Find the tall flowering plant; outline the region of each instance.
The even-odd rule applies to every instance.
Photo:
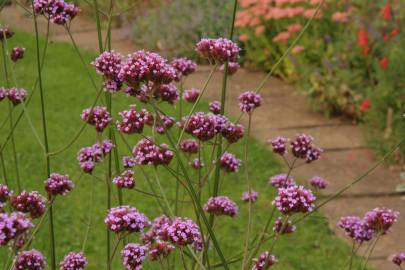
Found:
[[[113,269],[113,261],[120,259],[122,267],[129,270],[137,270],[148,264],[151,268],[174,269],[189,269],[189,264],[198,269],[230,268],[235,263],[242,269],[262,270],[271,268],[284,258],[275,247],[279,239],[304,228],[299,223],[363,178],[356,179],[353,183],[322,202],[318,202],[317,193],[327,187],[327,181],[318,176],[313,177],[307,185],[294,180],[295,169],[301,166],[309,166],[321,158],[323,150],[314,144],[314,138],[306,134],[299,134],[294,138],[277,137],[269,140],[274,153],[284,160],[287,170],[284,174],[271,176],[269,183],[278,195],[267,202],[273,206],[261,230],[255,231],[252,225],[254,218],[253,211],[261,197],[255,189],[250,173],[255,169],[249,158],[251,125],[256,113],[265,102],[260,93],[268,76],[254,89],[247,90],[238,97],[239,112],[247,118],[247,126],[228,118],[225,101],[228,74],[237,76],[237,63],[241,48],[232,39],[232,33],[230,38],[203,38],[195,47],[196,53],[210,62],[212,69],[202,89],[183,90],[184,80],[197,69],[196,63],[182,57],[169,61],[157,53],[139,50],[124,57],[107,46],[92,63],[103,82],[98,86],[94,103],[76,116],[83,121],[83,127],[68,145],[57,151],[50,152],[48,146],[44,100],[40,99],[44,133],[43,149],[46,159],[47,176],[42,191],[22,190],[12,191],[8,179],[0,187],[0,246],[9,248],[9,260],[4,264],[7,270],[45,270],[48,263],[52,270],[57,268],[55,252],[58,243],[54,237],[53,209],[55,200],[61,200],[75,190],[74,181],[67,175],[51,171],[50,158],[70,148],[88,125],[96,135],[91,145],[78,149],[77,169],[97,179],[96,172],[101,170],[105,175],[107,209],[103,218],[106,231],[106,269]],[[379,239],[388,233],[399,217],[399,212],[382,207],[367,212],[364,217],[344,217],[338,224],[356,244],[373,240],[370,250],[363,262],[365,268],[372,252]],[[224,242],[220,240],[216,222],[230,220],[237,223],[241,210],[249,213],[243,248],[231,259],[223,252]],[[68,22],[76,16],[78,8],[62,1],[39,1],[34,1],[34,24],[40,13],[52,23],[64,25],[69,32]],[[136,189],[139,175],[150,181],[152,192],[137,190],[155,198],[160,211],[158,216],[149,217],[144,213],[146,209],[124,202],[122,193]],[[196,111],[215,70],[223,70],[222,101],[214,101],[204,110]],[[59,265],[61,270],[83,270],[89,265],[86,253],[87,236],[84,238],[82,250],[72,250],[64,256]],[[243,168],[246,189],[237,199],[224,195],[222,174],[237,174]],[[30,247],[47,214],[50,222],[50,257],[48,261],[41,251]],[[2,100],[8,98],[11,106],[24,105],[26,92],[19,88],[1,88]],[[159,174],[164,169],[176,184],[176,194],[184,193],[184,199],[170,199]],[[116,114],[112,110],[112,94],[116,98],[128,99],[133,104]],[[244,154],[241,158],[231,152],[230,145],[243,142]],[[37,49],[38,73],[41,97],[46,93],[41,82],[41,66],[38,42]],[[2,46],[6,48],[6,40],[12,37],[11,31],[3,29]],[[392,259],[396,265],[401,266],[404,257],[401,252]],[[186,112],[181,105],[186,102],[191,104],[191,109]],[[118,190],[117,202],[113,202],[112,189]],[[106,106],[98,99],[104,91]],[[167,109],[178,105],[178,111]],[[100,50],[103,42],[100,29]],[[135,144],[130,143],[129,137],[136,140]],[[212,153],[207,159],[203,153]],[[12,122],[11,135],[16,123]],[[116,143],[119,136],[123,144]],[[149,172],[153,173],[153,178],[148,177]],[[179,207],[185,201],[187,206]]]

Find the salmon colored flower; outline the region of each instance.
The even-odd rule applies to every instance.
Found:
[[[299,54],[305,50],[305,49],[304,47],[300,45],[297,45],[293,47],[292,52],[294,54]]]
[[[332,21],[343,23],[349,22],[348,21],[349,17],[348,19],[349,13],[347,12],[335,12],[332,16]]]
[[[298,32],[302,29],[302,25],[298,23],[296,23],[289,25],[287,28],[288,32],[290,33],[294,33]]]
[[[282,43],[286,42],[290,39],[291,35],[289,32],[281,32],[273,38],[273,41],[277,43]]]
[[[249,36],[246,34],[242,34],[239,36],[239,40],[243,42],[245,42],[249,40]]]
[[[265,26],[263,25],[259,25],[261,26],[257,26],[255,29],[255,33],[258,35],[259,35],[265,32]]]

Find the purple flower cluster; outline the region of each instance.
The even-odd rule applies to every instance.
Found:
[[[161,115],[160,117],[160,121],[158,120],[156,120],[155,127],[156,132],[160,134],[163,134],[175,124],[175,119],[172,117],[165,115]]]
[[[209,111],[213,113],[214,114],[220,114],[221,110],[221,103],[218,101],[213,101],[209,103]]]
[[[172,220],[168,217],[166,215],[162,215],[157,217],[153,220],[150,230],[147,232],[142,234],[142,242],[147,245],[151,245],[154,241],[159,240],[168,241],[169,239],[167,228],[172,224]]]
[[[237,159],[234,155],[228,152],[225,152],[221,157],[219,161],[220,165],[221,168],[227,172],[237,172],[241,164],[241,160]]]
[[[8,90],[3,87],[0,87],[0,101],[1,101],[7,97],[8,91]]]
[[[199,147],[200,147],[198,142],[196,140],[192,139],[186,139],[180,143],[180,150],[184,152],[185,153],[193,154],[198,153]]]
[[[26,90],[21,88],[16,88],[14,87],[9,89],[1,88],[0,91],[0,101],[6,97],[11,101],[14,106],[15,106],[21,103],[25,100],[27,96],[27,92]]]
[[[86,267],[88,263],[86,258],[83,253],[73,252],[71,252],[67,254],[61,262],[60,265],[60,270],[82,270]]]
[[[307,163],[314,162],[312,161],[318,160],[323,150],[317,147],[312,144],[314,138],[310,136],[305,134],[300,134],[294,139],[296,140],[291,141],[291,146],[292,154],[297,158],[306,159]]]
[[[8,39],[12,37],[14,34],[14,32],[9,28],[4,26],[0,26],[0,41],[3,41],[4,39]]]
[[[60,195],[64,196],[65,195],[73,189],[74,185],[72,181],[70,179],[68,175],[63,175],[56,173],[52,173],[49,178],[45,181],[45,189],[49,195],[56,196],[56,195]]]
[[[364,217],[364,221],[367,225],[367,227],[371,229],[377,233],[383,234],[387,233],[394,223],[396,223],[399,216],[399,212],[386,208],[376,208],[366,213]]]
[[[118,176],[114,177],[113,181],[112,182],[119,188],[125,188],[132,189],[135,185],[134,172],[131,170],[126,170],[123,172]]]
[[[51,22],[56,24],[63,25],[70,22],[77,15],[80,10],[78,7],[73,4],[67,3],[63,0],[34,0],[33,6],[36,13],[45,15]]]
[[[311,212],[315,207],[314,203],[316,199],[311,190],[306,189],[302,186],[289,186],[291,187],[279,188],[278,190],[278,194],[276,198],[272,202],[277,208],[281,213],[288,215],[295,213],[300,213],[298,212],[304,213]]]
[[[106,107],[96,106],[94,108],[90,108],[84,109],[81,115],[82,120],[86,122],[91,125],[95,126],[97,132],[102,132],[108,125],[111,121],[112,119]]]
[[[85,147],[80,150],[78,154],[77,158],[80,163],[80,167],[82,168],[84,172],[88,173],[92,172],[96,164],[97,163],[101,161],[107,154],[111,152],[114,147],[110,140],[104,140],[104,141],[96,143],[93,145],[89,147]]]
[[[169,83],[175,79],[176,75],[176,70],[172,66],[167,63],[167,60],[160,56],[159,54],[142,50],[141,50],[129,55],[128,55],[121,68],[118,75],[119,79],[135,89],[142,83],[150,81],[159,84],[165,84]]]
[[[107,217],[105,219],[105,224],[107,225],[108,229],[112,231],[117,233],[126,232],[143,232],[144,228],[149,227],[150,223],[147,217],[143,214],[138,211],[135,207],[125,206],[118,206],[120,207],[111,208],[108,213]]]
[[[280,217],[276,219],[276,220],[273,227],[273,231],[279,234],[287,234],[292,233],[296,231],[296,226],[292,224],[291,220],[287,220],[286,224],[281,217]]]
[[[188,118],[184,118],[180,124],[180,127],[183,127],[185,124],[185,131],[201,141],[207,141],[213,138],[218,132],[218,119],[215,115],[207,114],[201,112],[197,112]]]
[[[169,150],[166,144],[157,145],[148,138],[143,138],[145,139],[140,140],[137,144],[133,149],[132,153],[135,159],[136,164],[141,165],[152,165],[156,166],[161,165],[168,165],[172,159],[174,154],[171,150]]]
[[[247,113],[252,113],[254,109],[255,109],[260,106],[261,106],[262,102],[262,98],[260,94],[256,94],[256,93],[252,91],[248,91],[243,93],[239,96],[239,106],[241,111]]]
[[[153,94],[156,99],[160,99],[170,104],[175,104],[179,99],[179,93],[176,86],[174,84],[170,83],[168,84],[161,84],[156,87],[155,90]]]
[[[226,215],[231,217],[235,217],[238,213],[238,208],[237,204],[227,197],[225,196],[216,196],[218,197],[213,197],[209,198],[207,202],[204,206],[204,210],[208,213],[220,216],[221,215]]]
[[[142,264],[145,259],[146,259],[147,255],[147,248],[148,247],[133,243],[130,243],[125,246],[121,252],[121,253],[123,264],[128,270],[138,270],[142,269]]]
[[[324,189],[328,186],[328,182],[326,180],[319,176],[315,176],[310,179],[310,185],[316,189]]]
[[[269,141],[270,145],[271,144],[273,152],[280,155],[283,155],[287,153],[287,145],[288,139],[284,137],[277,137],[274,139]]]
[[[228,122],[224,127],[221,132],[222,135],[230,144],[235,143],[241,139],[244,135],[244,127],[240,124],[234,124],[230,122]]]
[[[233,75],[237,72],[240,67],[239,63],[235,62],[229,62],[228,65],[228,75],[232,76]],[[225,64],[223,64],[222,66],[221,64],[220,71],[224,72],[225,70]]]
[[[15,259],[14,266],[13,270],[42,270],[46,268],[46,261],[44,256],[38,251],[33,249],[33,250],[28,251],[24,251],[18,254]]]
[[[290,176],[287,177],[287,174],[281,174],[277,175],[270,177],[269,182],[273,187],[278,188],[284,188],[292,186],[295,186],[296,184],[293,178]]]
[[[258,192],[257,192],[253,190],[248,190],[250,191],[243,192],[242,197],[242,201],[245,202],[249,202],[253,203],[257,201],[258,197]]]
[[[183,99],[188,102],[191,103],[195,103],[200,95],[201,91],[195,88],[190,88],[192,89],[186,90],[184,91],[183,95]]]
[[[160,259],[168,257],[170,254],[175,248],[173,245],[167,242],[157,239],[154,243],[149,246],[149,256],[151,261],[153,261],[160,260]]]
[[[24,191],[19,194],[20,195],[14,196],[12,196],[11,201],[11,206],[17,211],[19,211],[25,213],[29,213],[32,218],[37,218],[41,216],[45,213],[46,205],[46,199],[36,191],[28,192]]]
[[[229,62],[236,62],[240,51],[240,49],[237,44],[230,40],[225,38],[211,39],[204,38],[199,41],[196,46],[196,50],[200,55],[200,56],[208,59],[212,61],[220,63]]]
[[[196,170],[198,170],[204,167],[204,163],[197,158],[196,158],[190,162],[191,167]]]
[[[394,254],[396,255],[392,256],[391,261],[395,264],[399,266],[401,266],[402,263],[405,262],[405,252],[400,252],[402,253]]]
[[[135,105],[131,105],[129,109],[130,110],[125,110],[119,113],[122,119],[121,121],[117,121],[116,125],[118,130],[123,133],[129,134],[138,133],[142,133],[144,126],[144,125],[148,120],[149,116],[149,112],[147,110],[143,109],[138,112]]]
[[[277,260],[275,256],[270,254],[268,251],[265,251],[257,258],[252,259],[253,264],[252,269],[253,270],[264,270],[268,269],[272,266],[277,262]]]
[[[0,206],[1,204],[1,203],[5,203],[10,197],[12,193],[10,189],[9,189],[7,185],[0,184]],[[1,205],[0,207],[1,209]]]
[[[131,168],[135,167],[136,163],[134,157],[129,156],[125,156],[121,159],[123,160],[123,164],[124,168]]]
[[[338,226],[344,230],[347,236],[360,243],[371,240],[373,238],[374,232],[374,231],[370,229],[364,221],[364,220],[356,216],[345,216],[347,217],[342,217],[338,223]]]
[[[16,47],[11,50],[10,57],[13,62],[17,62],[18,60],[23,58],[24,57],[25,49],[26,48]]]
[[[171,63],[172,67],[176,70],[176,75],[175,79],[176,81],[180,81],[183,76],[187,76],[191,74],[196,70],[197,66],[193,61],[186,58],[174,58]]]
[[[118,91],[123,83],[118,79],[118,75],[122,65],[122,59],[123,59],[122,55],[113,51],[105,51],[95,59],[92,63],[95,67],[97,73],[103,76],[105,80],[105,85],[107,90],[113,92]]]
[[[182,218],[178,217],[166,228],[168,239],[175,245],[180,246],[193,245],[194,250],[201,251],[202,249],[202,238],[201,233],[199,228],[191,219],[187,218]]]
[[[23,237],[27,231],[33,227],[32,223],[23,213],[17,212],[9,214],[4,213],[0,213],[0,246],[6,246],[10,241],[17,240],[18,242],[18,238]]]

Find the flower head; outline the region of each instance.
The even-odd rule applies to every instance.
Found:
[[[293,155],[297,158],[306,159],[307,163],[314,162],[312,161],[318,160],[323,150],[317,147],[312,144],[313,140],[314,140],[313,137],[305,134],[300,134],[294,139],[296,140],[291,141],[291,150]]]
[[[128,156],[124,156],[122,159],[124,168],[126,168],[126,169],[135,167],[136,163],[134,157]]]
[[[197,250],[202,250],[202,238],[199,227],[189,218],[182,218],[178,217],[166,228],[167,232],[168,238],[174,245],[181,246],[192,245]]]
[[[124,110],[118,114],[122,117],[121,121],[117,121],[116,125],[118,130],[123,133],[129,134],[138,133],[142,133],[144,125],[148,119],[149,115],[148,111],[144,109],[137,111],[135,105],[131,105],[129,109],[130,110]]]
[[[2,42],[3,40],[11,38],[14,34],[14,32],[9,28],[4,26],[0,26],[0,41]]]
[[[67,254],[61,262],[60,265],[60,269],[63,270],[82,270],[86,267],[88,263],[86,258],[83,253],[75,252],[71,252]]]
[[[180,80],[183,76],[187,76],[191,74],[195,71],[197,66],[195,62],[186,58],[176,58],[172,60],[171,64],[174,68],[176,71],[176,75],[175,79],[176,81],[180,81]]]
[[[317,189],[324,189],[328,186],[328,182],[324,179],[323,178],[318,176],[315,176],[311,178],[310,182],[311,186]]]
[[[0,101],[1,101],[6,98],[8,94],[8,90],[6,88],[2,87],[0,87]]]
[[[196,158],[194,159],[191,161],[190,160],[190,165],[193,169],[198,170],[204,167],[204,164],[200,159]]]
[[[364,220],[356,216],[347,216],[341,218],[338,223],[338,226],[344,230],[347,236],[360,243],[371,240],[373,237],[374,231],[368,227]]]
[[[148,247],[139,245],[139,244],[130,243],[125,246],[121,252],[122,259],[123,263],[127,270],[138,270],[142,269],[142,264],[145,259],[146,259],[147,255],[147,248]]]
[[[240,49],[237,44],[230,40],[225,38],[211,39],[204,38],[199,41],[196,46],[196,50],[200,55],[200,56],[208,59],[211,61],[222,63],[227,62],[236,62],[239,54]]]
[[[262,96],[261,98],[260,94],[255,94],[257,93],[250,91],[249,91],[242,93],[239,97],[239,106],[241,111],[247,113],[252,113],[254,109],[255,109],[260,106],[261,106],[262,102]]]
[[[20,212],[14,212],[10,214],[0,213],[0,246],[6,246],[10,241],[17,240],[21,237],[23,237],[27,231],[33,227],[31,220],[26,217],[26,215]]]
[[[114,177],[113,181],[112,182],[119,188],[125,188],[132,189],[135,185],[134,172],[131,170],[126,170],[123,172],[118,176]]]
[[[157,239],[155,243],[151,244],[149,247],[149,257],[151,261],[155,261],[160,259],[168,257],[169,255],[175,248],[173,245],[168,242],[162,241],[158,239]]]
[[[366,213],[364,217],[364,220],[368,228],[372,229],[377,233],[385,234],[388,232],[392,225],[396,223],[399,216],[399,212],[392,210],[388,208],[376,208]]]
[[[7,201],[10,197],[12,193],[10,189],[9,189],[7,185],[0,184],[0,203],[3,203]]]
[[[220,216],[221,215],[226,215],[231,217],[235,217],[238,213],[238,208],[237,204],[227,197],[225,196],[216,196],[218,197],[213,197],[209,198],[207,202],[204,206],[204,210],[208,213]]]
[[[281,174],[277,175],[270,177],[269,182],[273,187],[278,188],[284,188],[292,186],[295,186],[296,184],[294,180],[291,176],[287,176],[287,174]]]
[[[221,133],[222,135],[230,144],[238,142],[244,135],[244,127],[240,124],[234,124],[230,122],[227,122]]]
[[[405,252],[401,252],[401,253],[396,254],[392,256],[391,261],[395,264],[399,266],[401,266],[402,263],[405,262]]]
[[[266,252],[261,253],[261,255],[257,258],[252,259],[253,264],[252,269],[253,270],[264,270],[268,269],[277,262],[277,260],[275,256],[270,254],[268,251],[264,251]]]
[[[45,181],[45,189],[47,193],[53,196],[60,195],[65,195],[73,189],[74,185],[72,181],[70,179],[68,175],[63,175],[56,173],[52,173],[49,178]]]
[[[11,206],[16,210],[25,213],[29,213],[32,218],[37,218],[41,216],[45,213],[46,201],[46,199],[36,191],[28,192],[24,191],[19,194],[20,195],[12,196],[11,201]]]
[[[242,197],[242,201],[245,202],[249,202],[253,203],[257,201],[258,197],[258,192],[257,192],[253,190],[248,190],[250,191],[243,192]]]
[[[213,113],[214,114],[220,114],[221,109],[221,105],[219,101],[213,101],[209,103],[209,111]]]
[[[110,153],[114,146],[110,140],[105,140],[103,141],[95,144],[89,147],[85,147],[80,150],[78,154],[77,158],[80,163],[80,167],[82,168],[84,172],[88,173],[92,172],[96,164],[97,163],[101,161],[108,153]]]
[[[200,90],[199,90],[195,88],[191,88],[193,89],[185,90],[183,94],[183,99],[188,102],[191,103],[195,103],[197,100],[200,94]]]
[[[180,124],[180,127],[183,127],[185,124],[185,131],[198,139],[202,141],[207,141],[213,138],[218,132],[217,128],[218,120],[215,116],[216,115],[206,114],[202,112],[197,112],[192,115],[188,118],[184,118]]]
[[[196,140],[192,139],[185,139],[187,140],[183,140],[180,144],[180,150],[186,153],[193,154],[198,153],[199,147],[200,147],[198,142]]]
[[[17,62],[18,60],[23,58],[24,56],[25,48],[17,47],[16,47],[11,50],[10,57],[13,62]]]
[[[136,164],[141,165],[152,165],[156,166],[161,165],[168,165],[172,159],[174,154],[171,150],[169,150],[166,144],[157,145],[148,138],[145,138],[140,140],[134,148],[132,152],[135,159]]]
[[[291,220],[287,220],[286,224],[281,217],[280,217],[276,219],[276,220],[273,227],[273,231],[279,234],[287,234],[292,233],[296,231],[296,226],[292,224]]]
[[[27,251],[23,251],[17,255],[14,262],[14,266],[13,270],[41,270],[45,269],[46,265],[46,261],[44,256],[39,251],[32,249],[34,250]]]
[[[111,121],[112,119],[106,107],[95,106],[94,108],[88,108],[84,110],[83,111],[81,115],[82,120],[86,122],[91,125],[95,126],[95,127],[98,132],[102,132],[108,125]]]
[[[36,13],[45,15],[51,22],[60,25],[64,25],[70,22],[77,15],[80,10],[78,7],[73,4],[66,3],[64,0],[34,0],[33,6]]]
[[[105,224],[107,225],[108,229],[112,231],[117,233],[124,232],[143,232],[144,228],[150,226],[150,222],[146,216],[138,211],[135,207],[125,206],[118,206],[110,209],[106,218],[105,219]]]
[[[271,144],[273,152],[279,154],[279,155],[283,155],[287,153],[287,145],[288,139],[284,137],[276,137],[275,139],[269,140],[270,145]]]
[[[302,186],[292,186],[284,188],[279,188],[277,197],[273,201],[273,203],[281,213],[288,215],[295,213],[300,213],[298,212],[304,213],[311,212],[315,207],[314,203],[316,199],[311,190],[306,189]]]
[[[8,99],[11,101],[14,106],[15,106],[25,101],[27,95],[27,91],[26,90],[21,88],[17,88],[13,87],[13,88],[8,89],[7,94]]]
[[[237,159],[234,155],[228,152],[225,152],[221,157],[219,161],[220,165],[220,167],[226,171],[227,172],[237,172],[241,164],[241,160]]]
[[[228,75],[231,76],[235,74],[238,70],[240,67],[239,63],[235,62],[229,62],[228,65]],[[223,64],[222,66],[221,64],[220,71],[224,72],[225,70],[225,64]]]

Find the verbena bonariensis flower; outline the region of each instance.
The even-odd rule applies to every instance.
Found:
[[[183,140],[180,144],[180,150],[186,153],[193,154],[198,153],[199,147],[200,147],[198,142],[196,140],[192,139],[185,139],[187,140]]]
[[[0,203],[3,203],[7,201],[10,197],[12,193],[10,189],[9,189],[7,185],[0,184]]]
[[[123,164],[124,168],[131,168],[135,167],[136,163],[134,157],[129,156],[125,156],[121,159],[123,160]]]
[[[246,91],[239,96],[239,106],[241,111],[247,113],[252,113],[254,109],[255,109],[260,106],[261,106],[262,102],[262,98],[260,94],[256,94],[255,92],[251,91]]]
[[[117,233],[126,232],[143,232],[144,228],[149,227],[150,223],[148,219],[144,214],[139,212],[135,207],[125,206],[118,206],[110,209],[105,220],[105,224],[107,225],[108,229],[112,231]]]
[[[34,249],[33,250],[27,251],[23,251],[17,255],[14,262],[14,266],[13,270],[42,270],[46,268],[46,261],[44,256],[38,251]]]
[[[124,110],[118,114],[122,117],[121,121],[117,121],[116,125],[118,130],[123,133],[129,134],[138,133],[142,133],[144,126],[144,125],[148,118],[149,114],[147,110],[143,109],[139,111],[136,110],[136,106],[135,105],[131,105],[129,109],[130,110]]]
[[[231,217],[235,217],[238,213],[238,205],[226,196],[218,196],[216,197],[210,197],[204,206],[203,210],[208,213],[220,216],[221,215],[226,215]]]
[[[183,95],[183,99],[188,102],[191,103],[195,103],[197,100],[200,94],[200,90],[199,90],[195,88],[190,88],[192,89],[186,90],[184,91]]]
[[[270,145],[271,144],[273,152],[279,154],[279,155],[283,155],[287,153],[287,145],[288,139],[284,137],[276,137],[275,139],[269,140]]]
[[[319,176],[315,176],[311,178],[310,182],[311,186],[317,189],[324,189],[328,186],[328,182],[326,180]]]
[[[133,243],[130,243],[125,246],[121,252],[121,253],[123,264],[128,270],[138,270],[142,269],[142,264],[144,260],[145,260],[147,256],[147,253],[148,247]]]
[[[167,242],[157,239],[155,243],[151,244],[149,247],[149,257],[151,261],[154,261],[162,259],[168,257],[170,254],[175,248],[173,245]]]
[[[17,88],[13,87],[13,88],[8,89],[7,94],[8,99],[11,101],[14,106],[15,106],[25,101],[27,95],[27,91],[26,90],[21,88]]]
[[[149,231],[145,233],[143,233],[141,238],[143,243],[147,245],[151,244],[152,243],[158,239],[166,241],[170,240],[169,239],[167,229],[172,223],[171,219],[165,215],[163,215],[156,217],[153,221],[151,227]]]
[[[339,219],[338,226],[344,230],[347,236],[351,238],[357,242],[361,243],[365,241],[368,241],[372,239],[374,234],[374,231],[368,227],[364,220],[356,216],[346,216]]]
[[[181,121],[180,126],[181,127],[185,126],[185,131],[201,141],[207,141],[213,138],[218,132],[217,128],[218,120],[215,116],[216,115],[206,114],[202,112],[198,112],[188,117],[190,118],[185,118]]]
[[[314,139],[310,136],[305,134],[300,134],[294,139],[296,140],[291,141],[291,146],[292,154],[297,158],[305,159],[309,163],[318,159],[322,153],[322,149],[319,148],[313,145],[312,143]]]
[[[270,255],[268,251],[266,251],[262,253],[261,254],[258,258],[251,259],[253,263],[252,270],[264,270],[268,269],[276,263],[277,261],[276,257],[274,255]]]
[[[190,164],[192,168],[196,170],[200,169],[204,167],[204,163],[197,158],[193,159],[195,160],[190,161]]]
[[[311,212],[315,207],[314,203],[316,199],[311,190],[306,189],[302,186],[291,186],[284,188],[279,188],[277,197],[272,202],[277,208],[280,212],[286,215],[290,215],[294,213],[300,213],[298,212],[304,213]]]
[[[10,241],[17,240],[20,236],[24,235],[27,231],[33,227],[32,222],[23,213],[19,212],[14,212],[9,215],[5,213],[0,213],[0,246],[6,246]]]
[[[227,172],[237,172],[241,164],[241,160],[237,159],[234,155],[228,152],[225,152],[221,157],[219,161],[220,165],[220,167],[226,171]]]
[[[224,127],[221,132],[222,135],[230,144],[235,143],[241,139],[244,135],[244,127],[240,124],[234,124],[230,122],[228,122]]]
[[[292,233],[296,231],[296,226],[292,224],[291,220],[288,220],[287,223],[283,222],[283,220],[280,216],[279,218],[277,218],[273,226],[273,231],[279,234],[287,234]]]
[[[156,132],[160,134],[163,134],[174,125],[175,121],[176,120],[172,117],[165,115],[161,115],[160,117],[160,121],[158,120],[156,120],[155,127]]]
[[[154,91],[153,94],[156,99],[160,99],[170,104],[175,104],[179,99],[179,93],[176,86],[174,84],[170,83],[168,84],[160,84],[156,86]]]
[[[73,4],[66,3],[64,0],[34,0],[33,6],[36,13],[45,15],[51,22],[56,24],[63,25],[69,23],[77,15],[80,10],[78,7]]]
[[[258,197],[258,192],[257,192],[253,190],[248,190],[250,191],[243,192],[242,197],[242,201],[246,202],[250,202],[253,203],[257,201]]]
[[[25,48],[17,47],[16,47],[11,50],[10,57],[13,62],[17,62],[18,60],[23,58],[24,56]]]
[[[277,175],[270,177],[269,182],[273,187],[278,188],[283,188],[293,186],[297,185],[296,184],[293,178],[290,176],[287,177],[287,174],[281,174]]]
[[[97,132],[102,132],[108,125],[111,121],[112,119],[106,107],[96,106],[92,108],[90,108],[84,109],[81,115],[81,119],[91,125],[95,126]]]
[[[216,114],[218,115],[211,115],[212,119],[213,117],[215,121],[215,128],[218,133],[222,133],[222,132],[230,122],[224,115]]]
[[[7,89],[3,88],[5,87],[0,87],[0,101],[1,101],[7,97],[8,93]]]
[[[89,147],[85,147],[80,150],[78,154],[77,158],[80,163],[80,167],[82,168],[84,172],[88,173],[92,172],[96,164],[97,163],[101,161],[107,154],[111,152],[114,147],[114,146],[110,140],[104,140],[101,142],[99,142]]]
[[[213,101],[209,103],[209,111],[213,113],[214,114],[220,114],[221,110],[221,103],[218,101]]]
[[[395,264],[399,266],[401,266],[402,263],[405,262],[405,252],[401,252],[401,253],[396,254],[392,256],[391,261]]]
[[[135,185],[134,172],[131,170],[125,170],[125,171],[121,173],[121,175],[114,177],[113,181],[112,182],[119,188],[125,188],[132,189]]]
[[[4,39],[8,39],[12,37],[14,34],[14,32],[9,29],[10,28],[4,26],[0,26],[0,41],[3,41]]]
[[[168,238],[173,244],[178,246],[183,247],[187,245],[192,245],[195,250],[200,251],[202,250],[202,238],[199,227],[189,218],[185,218],[177,217],[167,228],[167,234]]]
[[[225,38],[211,39],[204,38],[199,41],[196,46],[196,50],[200,55],[202,57],[206,58],[210,60],[218,63],[231,62],[236,62],[237,58],[238,58],[240,49],[237,44],[230,40]]]
[[[120,80],[126,82],[130,87],[137,88],[141,83],[150,81],[159,84],[164,84],[169,83],[175,79],[176,73],[175,69],[166,62],[168,61],[159,55],[159,54],[142,50],[140,50],[127,56],[127,58],[122,65],[121,69],[118,76]]]
[[[114,92],[118,91],[122,85],[122,82],[118,79],[118,74],[121,68],[123,56],[122,55],[113,51],[105,51],[96,58],[92,63],[95,67],[97,73],[103,76],[105,80],[104,84],[107,91]]]
[[[388,208],[382,207],[384,208],[375,208],[372,210],[366,213],[364,217],[364,220],[368,228],[374,230],[376,234],[386,234],[394,223],[396,223],[399,216],[399,212],[393,210]]]
[[[197,66],[195,62],[186,58],[176,58],[172,60],[171,64],[174,68],[176,71],[176,75],[175,79],[176,81],[180,81],[183,76],[187,76],[191,74],[195,71]]]
[[[61,262],[60,265],[60,270],[82,270],[87,266],[88,262],[86,258],[82,252],[69,252],[64,258]]]
[[[68,175],[63,175],[56,173],[52,173],[49,178],[45,181],[45,189],[49,195],[55,196],[58,195],[65,195],[69,192],[74,188],[74,184],[73,183],[70,179]]]
[[[11,206],[16,210],[25,213],[29,213],[32,218],[37,218],[41,216],[45,213],[46,205],[46,199],[36,191],[28,192],[24,191],[19,194],[19,195],[11,197]]]
[[[229,62],[228,65],[228,75],[232,76],[233,75],[237,72],[240,67],[239,63],[235,62]],[[224,72],[225,70],[225,64],[223,64],[222,66],[221,64],[220,71]]]
[[[168,165],[172,159],[174,154],[171,150],[169,150],[166,144],[157,145],[148,138],[143,138],[145,139],[141,139],[133,149],[132,153],[135,159],[136,164],[141,165],[152,165],[156,166],[161,165]]]

